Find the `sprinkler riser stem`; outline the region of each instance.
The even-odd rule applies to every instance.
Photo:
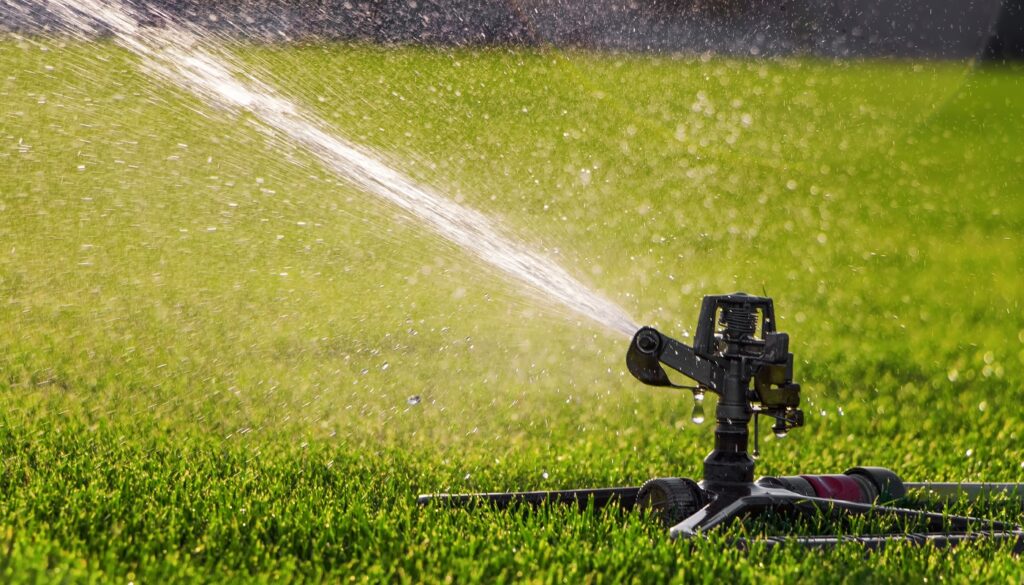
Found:
[[[749,441],[749,432],[748,425],[753,413],[746,396],[751,379],[742,376],[742,365],[737,362],[732,362],[724,377],[716,410],[715,449],[704,459],[704,485],[711,487],[732,484],[748,484],[753,482],[755,463],[748,453]]]

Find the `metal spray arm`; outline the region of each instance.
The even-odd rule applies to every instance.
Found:
[[[672,383],[661,364],[665,365],[696,381],[702,387],[717,393],[724,373],[721,367],[715,362],[699,357],[691,347],[664,335],[650,327],[644,327],[637,332],[627,352],[627,367],[631,374],[643,383],[654,386],[684,387]]]

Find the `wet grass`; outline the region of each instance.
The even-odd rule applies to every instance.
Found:
[[[698,476],[712,429],[689,423],[690,397],[642,387],[623,371],[625,342],[529,296],[461,252],[332,177],[302,153],[274,142],[246,121],[144,78],[131,58],[109,45],[10,39],[0,44],[0,469],[0,574],[17,581],[316,580],[609,582],[711,581],[818,582],[1021,581],[1020,561],[985,543],[951,552],[900,547],[867,557],[856,544],[830,552],[731,550],[725,539],[742,528],[699,542],[673,544],[649,518],[612,511],[470,512],[415,508],[417,492],[635,484],[656,475]],[[336,46],[235,49],[254,69],[345,133],[388,154],[407,172],[504,222],[645,322],[682,337],[692,326],[701,295],[741,289],[773,295],[796,354],[810,420],[783,442],[764,436],[761,473],[836,472],[860,463],[892,467],[907,479],[1024,481],[1022,433],[1024,165],[1024,71],[906,62],[735,61],[493,51],[459,52]],[[1019,506],[981,507],[998,518],[1024,522]]]

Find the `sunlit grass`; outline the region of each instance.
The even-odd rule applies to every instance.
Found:
[[[716,576],[769,582],[915,579],[930,573],[960,580],[1020,581],[1019,562],[988,546],[951,553],[897,548],[866,561],[855,545],[829,553],[730,551],[721,539],[680,546],[646,519],[614,512],[469,513],[414,509],[417,492],[635,484],[657,473],[698,476],[712,429],[689,424],[689,397],[640,386],[623,371],[625,341],[528,296],[462,252],[344,184],[297,151],[272,141],[245,121],[143,77],[128,55],[107,44],[67,45],[37,39],[0,44],[0,406],[1,570],[14,579],[98,576],[102,579],[156,581],[175,576],[278,581],[291,576],[409,580],[699,580]],[[1017,69],[968,70],[956,63],[701,60],[550,52],[440,51],[339,46],[270,48],[240,46],[232,49],[277,87],[354,139],[380,149],[411,175],[501,220],[642,320],[680,337],[691,329],[701,295],[742,289],[772,295],[792,340],[810,421],[783,441],[764,436],[763,473],[838,472],[857,463],[889,466],[908,479],[1024,481],[1021,408],[1024,325],[1021,313],[1024,78]],[[990,513],[1020,523],[1020,510],[1001,506]]]

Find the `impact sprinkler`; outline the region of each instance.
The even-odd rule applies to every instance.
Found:
[[[841,474],[808,474],[754,479],[755,462],[748,452],[750,422],[754,422],[754,451],[756,455],[760,416],[771,419],[773,432],[780,437],[805,423],[800,406],[800,386],[793,382],[793,359],[787,334],[777,331],[773,300],[740,293],[704,297],[692,347],[645,326],[634,335],[625,360],[631,374],[646,385],[690,389],[699,406],[705,392],[717,394],[714,448],[704,460],[704,478],[699,482],[688,478],[668,477],[651,479],[639,487],[619,487],[554,491],[425,495],[418,498],[419,504],[437,503],[455,506],[487,504],[497,507],[559,503],[598,508],[614,503],[623,508],[649,508],[666,524],[672,537],[692,538],[735,520],[766,512],[782,514],[808,513],[839,517],[853,515],[886,516],[928,527],[926,532],[904,532],[862,535],[778,535],[765,538],[768,547],[787,542],[812,547],[828,547],[845,541],[859,542],[872,550],[896,541],[949,546],[985,538],[1014,542],[1014,551],[1024,551],[1024,530],[1009,523],[896,506],[910,492],[948,499],[972,499],[1000,493],[1024,497],[1024,484],[974,483],[912,483],[903,481],[892,471],[879,467],[854,467]],[[694,386],[680,386],[671,381],[663,365],[697,382]]]

